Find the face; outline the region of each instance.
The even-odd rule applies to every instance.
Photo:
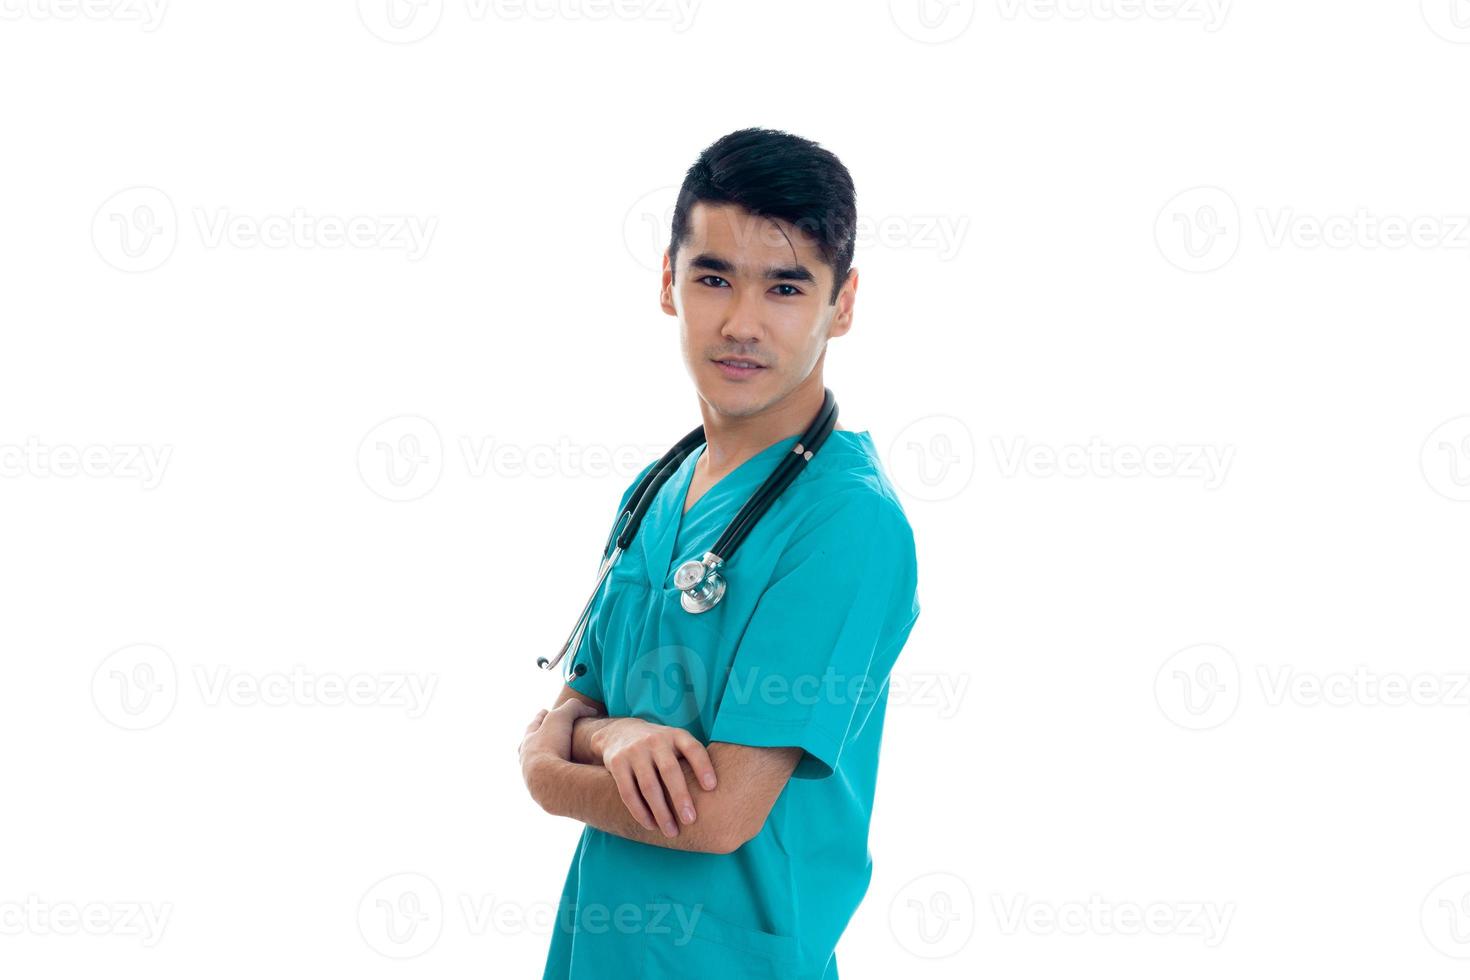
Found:
[[[857,282],[857,269],[851,270],[834,304],[829,304],[834,272],[822,257],[814,238],[788,222],[753,215],[736,205],[699,203],[691,207],[687,239],[679,246],[676,269],[664,254],[661,307],[679,320],[683,359],[702,398],[715,412],[733,417],[752,417],[780,403],[804,384],[821,386],[820,365],[828,338],[845,334],[850,327]]]

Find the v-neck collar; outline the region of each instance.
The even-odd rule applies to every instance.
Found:
[[[793,435],[777,441],[744,461],[709,487],[686,513],[683,506],[693,479],[695,466],[704,453],[706,445],[702,444],[685,458],[676,472],[662,487],[645,517],[644,525],[638,536],[642,541],[644,562],[650,584],[656,588],[671,588],[670,578],[679,536],[688,519],[697,519],[699,513],[712,507],[719,498],[746,485],[746,500],[773,470],[782,453],[789,451],[801,436]],[[718,537],[718,532],[702,545],[706,551],[713,547]]]

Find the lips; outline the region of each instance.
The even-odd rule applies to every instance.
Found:
[[[719,359],[712,361],[725,379],[738,382],[752,378],[767,367],[756,362],[740,358],[730,358],[728,359]]]

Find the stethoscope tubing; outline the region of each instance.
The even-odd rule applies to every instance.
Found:
[[[554,658],[538,657],[537,665],[549,671],[578,645],[590,619],[591,610],[612,567],[630,545],[647,511],[663,485],[680,467],[688,456],[707,441],[702,424],[688,433],[664,454],[642,479],[615,522],[606,542],[597,580],[568,639]],[[830,389],[824,389],[824,400],[816,417],[798,441],[732,520],[706,557],[720,564],[730,559],[760,518],[800,473],[835,428],[838,407]],[[576,664],[563,676],[567,683],[586,672],[586,664]]]

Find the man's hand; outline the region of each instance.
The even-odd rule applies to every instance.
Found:
[[[551,710],[541,709],[529,724],[519,748],[519,756],[526,785],[535,799],[537,791],[532,778],[537,761],[549,757],[569,762],[571,754],[572,729],[577,718],[596,714],[596,709],[580,700],[570,699]]]
[[[676,837],[679,831],[669,808],[670,802],[685,824],[693,824],[696,814],[679,757],[687,760],[705,790],[714,790],[716,785],[714,768],[704,745],[685,729],[653,724],[638,718],[621,717],[608,720],[592,737],[592,748],[615,779],[620,796],[630,813],[647,831],[654,832],[660,827],[666,837]]]

